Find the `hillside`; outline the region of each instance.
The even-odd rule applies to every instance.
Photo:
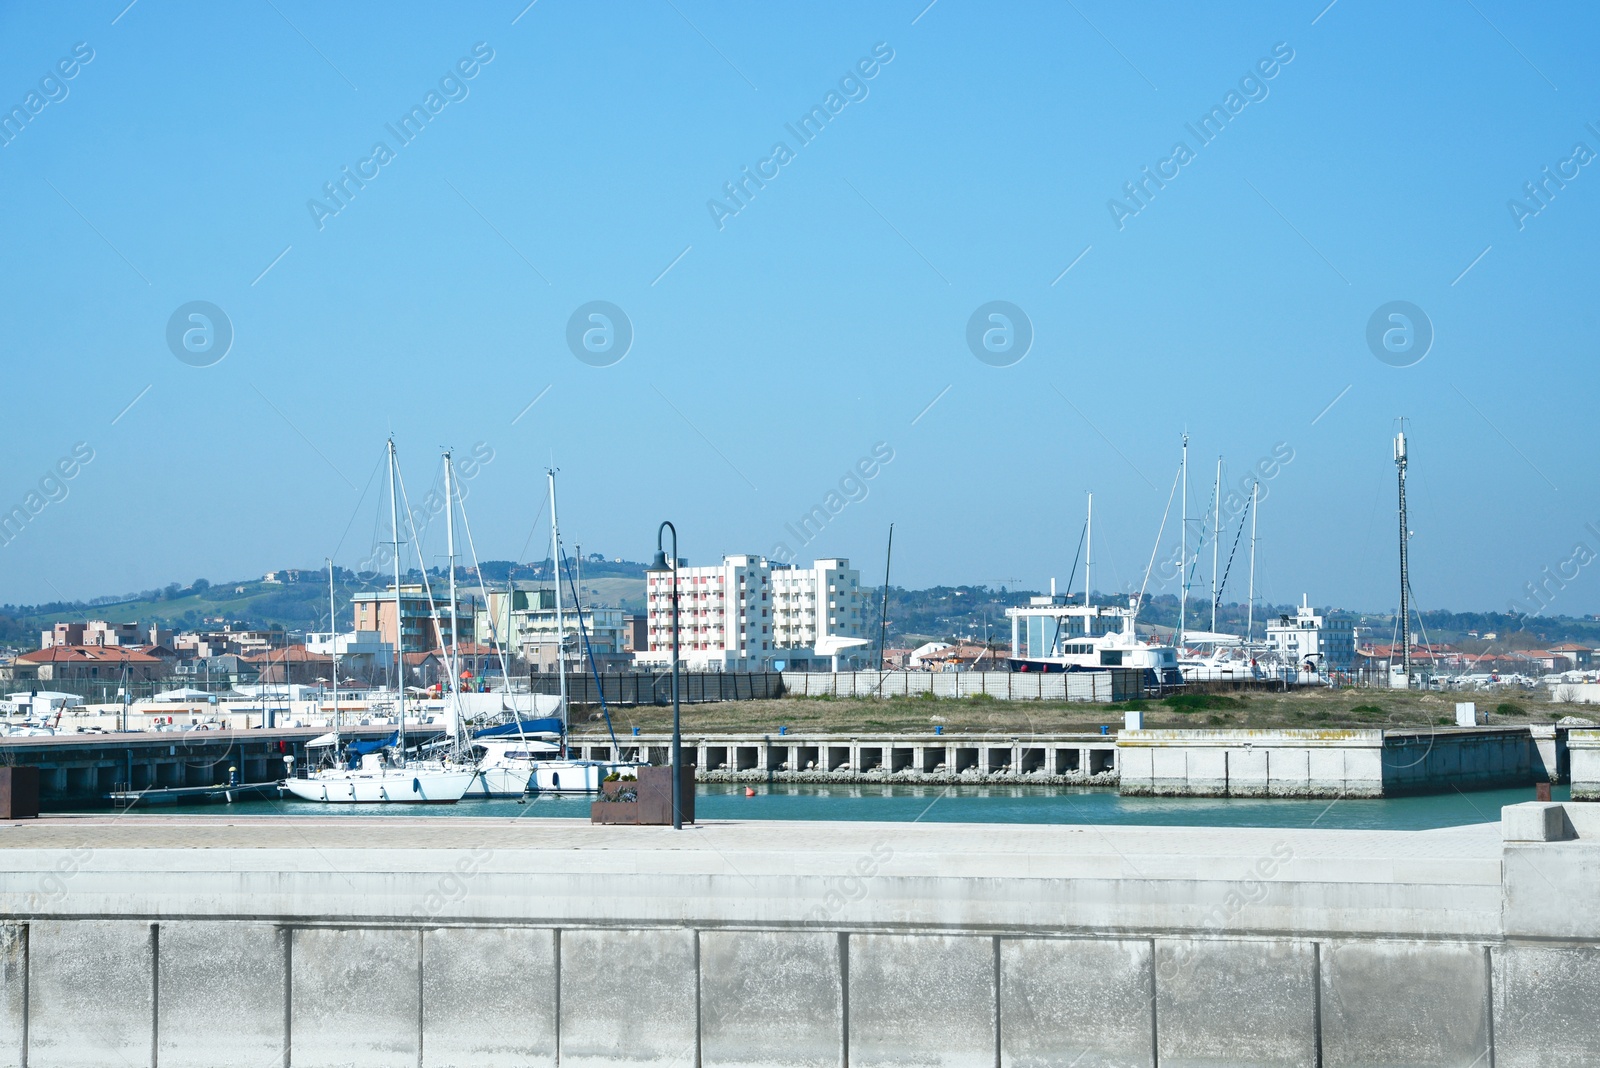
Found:
[[[292,633],[328,629],[328,575],[326,569],[298,571],[298,581],[268,582],[260,579],[215,583],[201,579],[185,587],[175,583],[161,589],[79,602],[55,602],[30,606],[0,605],[0,645],[35,648],[41,632],[58,621],[91,619],[159,625],[176,629],[191,629],[225,623]],[[590,560],[583,564],[582,583],[586,603],[642,613],[644,606],[643,564]],[[354,594],[386,589],[387,579],[335,568],[334,598],[342,624],[349,626],[349,606]],[[549,581],[549,559],[535,564],[515,565],[503,560],[484,563],[484,582],[498,587],[510,578],[520,581]],[[431,569],[428,577],[441,601],[445,595],[445,574]],[[422,574],[413,568],[404,580],[421,583]],[[467,576],[458,572],[458,583],[468,582]],[[571,586],[563,582],[564,594]]]
[[[180,630],[226,623],[293,633],[327,628],[327,570],[302,570],[295,581],[267,582],[260,579],[212,583],[203,579],[117,597],[23,606],[0,604],[0,645],[33,648],[41,631],[59,620],[103,619],[113,622],[157,623]],[[1036,591],[978,586],[940,586],[918,590],[889,588],[888,643],[894,647],[934,640],[1010,641],[1010,627],[1004,609],[1026,602]],[[1555,616],[1538,618],[1495,613],[1431,611],[1421,613],[1417,639],[1451,643],[1476,654],[1494,645],[1502,649],[1532,648],[1573,641],[1600,648],[1600,620]],[[581,564],[584,602],[640,614],[644,609],[644,564],[589,555]],[[549,558],[536,562],[486,561],[483,565],[484,582],[493,587],[509,581],[549,582]],[[348,626],[348,608],[353,594],[385,589],[388,577],[335,568],[335,595],[340,617]],[[1177,598],[1166,594],[1147,601],[1139,622],[1164,634],[1176,629],[1179,614]],[[1356,624],[1363,639],[1390,642],[1395,629],[1393,614],[1337,612]],[[1219,606],[1217,625],[1223,632],[1244,633],[1247,608],[1236,602]],[[1188,619],[1190,629],[1210,629],[1210,605],[1199,596],[1190,600]],[[1294,614],[1294,605],[1256,605],[1255,634],[1261,636],[1267,621],[1281,614]],[[865,591],[869,634],[875,639],[881,610],[880,589]],[[1126,604],[1124,597],[1096,593],[1095,604]],[[435,568],[428,575],[442,599],[444,574]],[[422,582],[422,574],[414,569],[405,576],[408,582]],[[1495,633],[1493,643],[1480,636]]]

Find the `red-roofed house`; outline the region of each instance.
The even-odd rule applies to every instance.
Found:
[[[13,681],[74,681],[119,682],[124,679],[135,682],[165,678],[169,672],[169,665],[160,658],[137,648],[116,646],[57,645],[17,655],[11,669]]]
[[[1574,669],[1587,669],[1591,664],[1593,651],[1591,647],[1575,643],[1564,643],[1553,647],[1550,651],[1566,658]]]

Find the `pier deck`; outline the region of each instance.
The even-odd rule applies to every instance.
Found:
[[[1508,808],[1517,820],[1444,830],[1404,831],[873,823],[707,822],[682,831],[517,818],[92,816],[0,823],[0,1064],[28,1064],[246,1064],[556,1064],[816,1065],[857,1064],[1231,1063],[1584,1064],[1600,1044],[1600,878],[1600,805]]]

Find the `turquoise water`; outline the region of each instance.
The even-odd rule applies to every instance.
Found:
[[[1297,800],[1158,798],[1121,797],[1114,789],[1010,786],[771,785],[754,787],[754,796],[745,796],[744,786],[701,784],[697,789],[697,817],[702,820],[741,819],[961,822],[1422,829],[1499,821],[1501,806],[1534,799],[1532,788],[1470,792],[1390,799]],[[141,811],[159,813],[427,816],[505,816],[525,818],[588,818],[590,797],[541,797],[528,800],[479,800],[444,806],[412,805],[322,805],[292,801],[247,801],[230,805],[152,806]],[[1556,786],[1554,800],[1565,800],[1570,790]]]

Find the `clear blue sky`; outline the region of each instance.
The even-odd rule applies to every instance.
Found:
[[[27,603],[322,563],[358,564],[374,536],[377,486],[357,505],[392,430],[416,498],[436,473],[440,446],[493,448],[467,505],[483,557],[522,556],[554,458],[568,545],[647,560],[659,519],[674,518],[693,563],[740,551],[849,556],[876,582],[893,521],[897,583],[1043,584],[1070,569],[1087,492],[1095,492],[1095,587],[1138,587],[1188,431],[1195,512],[1206,507],[1219,454],[1236,482],[1280,442],[1292,449],[1261,509],[1260,593],[1374,611],[1396,603],[1393,436],[1398,415],[1411,420],[1414,588],[1421,607],[1501,609],[1583,540],[1600,552],[1596,471],[1595,264],[1600,167],[1568,162],[1578,141],[1600,152],[1596,13],[1587,5],[1326,3],[1128,6],[1095,0],[1001,6],[960,0],[794,8],[687,1],[370,7],[262,0],[111,3],[0,6],[0,107],[39,107],[0,150],[6,388],[0,507],[17,506],[79,441],[94,454],[0,553],[0,600]],[[1426,358],[1405,368],[1379,361],[1365,337],[1374,310],[1399,299],[1423,308],[1436,334]],[[973,310],[996,299],[1021,307],[1035,332],[1030,352],[1010,367],[980,362],[965,340]],[[180,362],[165,339],[175,309],[202,299],[223,308],[236,335],[225,358],[209,367]],[[595,299],[624,309],[635,337],[621,362],[593,367],[567,347],[568,317]],[[881,441],[894,453],[809,547],[785,531]],[[747,167],[777,172],[720,230],[709,202]],[[1550,607],[1565,614],[1600,611],[1600,568],[1582,570]],[[308,207],[327,183],[366,165],[376,172],[335,216]],[[1520,227],[1507,203],[1565,165],[1573,177]],[[848,101],[808,145],[786,128],[833,93]],[[433,91],[443,105],[409,145],[387,129]],[[1177,171],[1134,215],[1123,185],[1165,165]],[[1233,94],[1237,112],[1207,145],[1188,127]],[[493,59],[440,84],[482,42]],[[49,81],[81,41],[94,58]],[[878,46],[871,79],[840,84]]]

